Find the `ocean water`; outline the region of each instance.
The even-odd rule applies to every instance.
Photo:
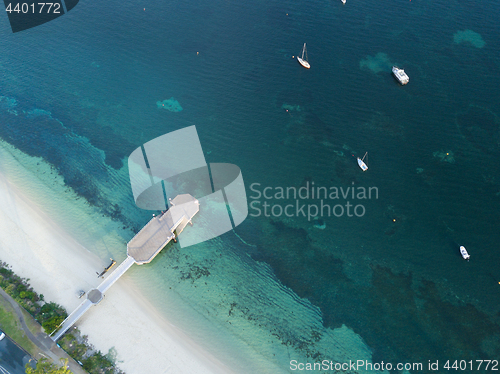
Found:
[[[68,229],[103,258],[125,258],[124,243],[146,223],[152,213],[135,207],[129,183],[126,157],[141,144],[171,131],[195,124],[208,162],[228,162],[240,166],[252,207],[270,205],[269,217],[250,207],[250,216],[236,230],[211,241],[185,249],[172,246],[151,264],[131,269],[130,275],[164,314],[183,322],[200,341],[219,337],[212,350],[245,372],[265,372],[268,360],[289,373],[291,359],[305,362],[363,360],[399,362],[494,359],[500,354],[500,285],[498,213],[500,208],[500,112],[499,3],[491,1],[400,1],[393,3],[317,0],[310,1],[204,2],[149,1],[145,6],[129,1],[97,3],[82,2],[61,19],[12,35],[6,17],[0,24],[4,37],[0,42],[0,135],[9,151],[48,188],[63,193],[46,193],[48,210],[67,205],[64,215],[78,217]],[[362,217],[330,214],[313,220],[301,214],[277,214],[288,204],[302,204],[311,209],[322,204],[319,198],[279,199],[279,188],[298,188],[300,187],[377,188],[373,198],[323,199],[330,205],[363,205]],[[410,84],[400,87],[390,74],[392,65],[403,67],[410,77]],[[156,102],[172,97],[178,100],[184,110],[173,113],[157,107]],[[306,41],[311,70],[302,69],[294,59]],[[369,171],[362,173],[355,161],[367,151]],[[472,261],[463,262],[457,248],[466,245]],[[268,186],[273,193],[270,200],[258,195]],[[106,224],[96,225],[91,216],[105,216]],[[176,300],[184,306],[181,310],[172,307]]]

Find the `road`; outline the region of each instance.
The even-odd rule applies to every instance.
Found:
[[[31,341],[39,350],[34,358],[38,360],[44,356],[51,359],[59,365],[60,359],[68,359],[68,366],[71,371],[76,374],[89,374],[63,350],[57,346],[49,336],[43,332],[42,327],[33,319],[32,322],[37,325],[37,331],[36,336],[28,327],[26,321],[25,317],[18,303],[2,289],[0,287],[0,303],[5,304],[7,303],[11,305],[20,324],[20,328]],[[28,319],[33,317],[29,316]]]

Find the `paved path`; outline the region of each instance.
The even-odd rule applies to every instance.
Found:
[[[11,305],[21,325],[21,328],[26,335],[36,347],[40,350],[39,354],[51,359],[56,363],[59,363],[60,359],[68,359],[68,366],[71,371],[76,374],[88,374],[85,370],[68,355],[65,351],[58,347],[50,337],[42,331],[42,327],[33,319],[33,322],[37,324],[39,328],[39,332],[35,336],[29,328],[26,323],[25,317],[19,304],[0,287],[0,296]],[[43,357],[35,357],[37,360]]]
[[[63,322],[61,326],[53,336],[51,336],[51,340],[54,344],[63,334],[67,332],[78,319],[93,305],[94,305],[89,299],[85,299]]]
[[[101,283],[98,287],[87,292],[86,299],[64,320],[59,330],[50,338],[55,342],[63,336],[65,332],[69,330],[85,313],[91,306],[96,305],[101,301],[104,296],[104,294],[135,262],[132,257],[129,256]]]

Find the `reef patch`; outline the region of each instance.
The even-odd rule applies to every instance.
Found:
[[[177,100],[173,97],[172,98],[161,101],[157,101],[156,103],[158,108],[165,109],[172,112],[179,112],[183,110],[183,109]]]
[[[468,29],[467,30],[461,31],[457,31],[454,35],[453,39],[455,44],[467,43],[477,48],[483,48],[486,44],[482,38],[482,36],[478,33]]]
[[[361,70],[369,70],[376,74],[383,71],[387,71],[390,72],[393,65],[390,60],[387,54],[382,52],[378,52],[375,56],[366,56],[366,58],[360,61],[359,65]]]

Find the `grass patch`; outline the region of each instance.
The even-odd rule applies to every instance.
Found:
[[[0,287],[20,305],[26,324],[32,333],[40,331],[40,324],[48,335],[58,328],[63,321],[68,315],[63,307],[53,302],[45,302],[42,294],[38,295],[29,284],[29,280],[17,276],[6,263],[0,261]],[[81,337],[78,329],[72,329],[71,333],[66,334],[59,342],[60,346],[74,359],[81,362],[85,370],[92,374],[124,374],[121,370],[115,367],[116,354],[110,351],[107,355],[97,350],[87,342],[86,337]],[[39,351],[38,347],[28,339],[23,330],[14,310],[7,300],[0,296],[0,328],[34,357]],[[78,340],[74,335],[78,335]]]
[[[11,338],[24,349],[33,356],[39,351],[37,347],[31,342],[22,329],[19,321],[12,307],[4,298],[0,296],[0,328]]]

